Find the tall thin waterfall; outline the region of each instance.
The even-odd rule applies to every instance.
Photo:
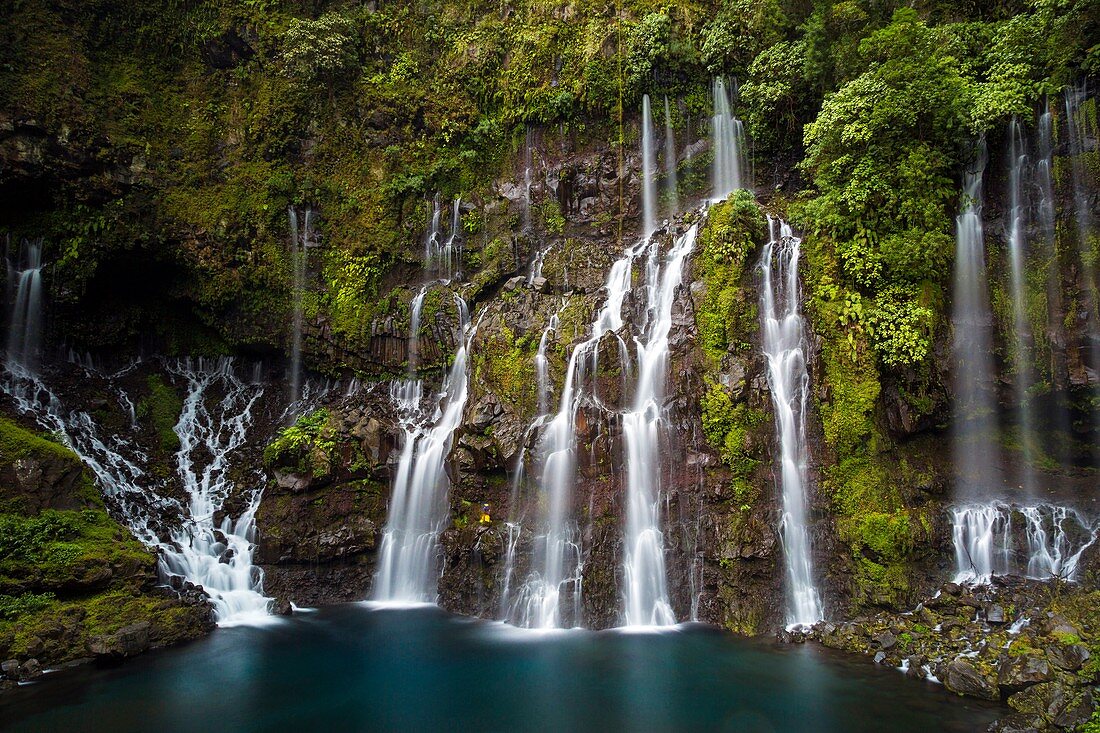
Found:
[[[302,364],[303,303],[305,287],[307,249],[310,245],[313,213],[311,207],[306,208],[301,228],[296,209],[292,206],[288,209],[289,217],[291,252],[293,267],[293,308],[291,342],[290,404],[296,403],[301,398]]]
[[[981,141],[975,161],[965,173],[961,209],[956,219],[957,239],[953,301],[953,339],[955,410],[953,425],[954,462],[959,475],[959,496],[968,499],[982,498],[999,489],[1001,484],[998,466],[995,403],[992,387],[994,368],[992,357],[991,319],[987,286],[982,218],[982,180],[985,164],[985,144]]]
[[[533,131],[529,126],[526,131],[525,140],[524,163],[524,203],[523,222],[524,232],[529,232],[531,228],[531,210],[533,163],[532,146]]]
[[[807,528],[808,449],[806,434],[807,402],[810,394],[808,373],[806,369],[804,323],[801,311],[798,272],[801,240],[794,236],[788,224],[769,218],[769,240],[764,249],[761,262],[761,312],[763,327],[763,348],[768,364],[768,379],[774,409],[777,440],[780,449],[778,477],[783,507],[780,530],[786,563],[789,604],[787,619],[789,625],[805,625],[814,623],[823,617],[822,603],[814,583],[811,544]]]
[[[234,487],[230,461],[234,452],[245,445],[253,418],[253,408],[262,394],[262,387],[242,382],[234,373],[232,359],[222,359],[211,364],[200,359],[197,363],[187,360],[169,370],[187,383],[187,392],[181,416],[174,430],[181,442],[177,455],[177,471],[189,498],[186,522],[162,546],[161,559],[167,571],[202,586],[214,604],[220,625],[248,623],[267,616],[270,599],[262,596],[262,571],[252,564],[255,535],[255,516],[261,500],[264,477],[261,472],[251,477],[255,483],[246,495],[245,510],[235,520],[226,514],[218,523],[216,519]]]
[[[255,515],[261,499],[264,478],[260,472],[247,478],[253,484],[243,492],[244,511],[235,519],[226,514],[216,521],[234,488],[233,456],[248,442],[256,404],[264,389],[255,383],[245,384],[236,376],[232,358],[215,360],[187,360],[167,365],[169,373],[186,383],[187,393],[181,415],[174,429],[181,442],[176,457],[176,476],[189,498],[182,504],[164,491],[163,480],[152,475],[146,466],[147,456],[135,445],[135,436],[128,433],[104,435],[88,412],[67,410],[59,399],[42,381],[16,366],[0,384],[22,412],[32,415],[41,425],[60,437],[96,475],[106,499],[140,541],[158,549],[162,576],[178,576],[202,587],[213,603],[219,625],[234,625],[266,619],[269,600],[262,593],[262,572],[252,564],[255,535]],[[113,389],[124,406],[132,404],[120,388]],[[105,379],[109,382],[131,370],[133,366]]]
[[[1014,395],[1019,414],[1019,430],[1024,462],[1021,478],[1024,490],[1033,490],[1034,476],[1032,467],[1035,433],[1028,391],[1034,382],[1031,353],[1031,332],[1027,317],[1027,302],[1024,263],[1025,259],[1027,206],[1024,192],[1025,176],[1028,167],[1027,144],[1021,124],[1014,116],[1009,129],[1010,210],[1009,215],[1010,289],[1012,303],[1014,327],[1013,331]]]
[[[421,409],[421,382],[412,379],[396,383],[391,392],[405,433],[382,542],[373,598],[379,601],[410,603],[435,603],[438,594],[439,559],[438,538],[448,515],[447,498],[451,482],[445,469],[454,434],[461,421],[468,394],[467,356],[476,327],[470,325],[465,302],[456,295],[460,324],[460,338],[454,361],[432,410],[426,412]]]
[[[1089,238],[1093,231],[1092,211],[1087,188],[1089,175],[1084,158],[1086,152],[1087,130],[1081,107],[1087,98],[1087,82],[1083,79],[1078,84],[1068,87],[1065,92],[1065,106],[1074,195],[1074,206],[1077,229],[1077,239],[1089,295],[1086,300],[1089,306],[1087,310],[1087,324],[1091,369],[1100,372],[1100,295],[1096,288],[1096,264],[1092,263],[1089,248]]]
[[[650,295],[648,333],[644,340],[638,340],[638,375],[633,408],[623,416],[623,434],[627,450],[627,501],[624,573],[625,585],[625,621],[627,626],[658,626],[675,624],[676,620],[668,598],[663,535],[660,524],[661,438],[666,426],[663,418],[665,385],[669,353],[669,337],[675,296],[682,283],[683,265],[694,246],[698,225],[694,225],[678,238],[667,256],[656,287],[647,290]],[[651,246],[654,252],[658,246],[654,241]]]
[[[715,78],[712,89],[714,112],[712,119],[712,148],[714,156],[712,177],[713,199],[722,200],[733,191],[743,187],[743,156],[744,130],[741,121],[733,116],[730,98],[724,82],[721,78]]]
[[[677,159],[675,135],[673,128],[668,97],[664,96],[664,146],[663,159],[666,194],[670,218],[676,214],[679,210],[677,171]]]
[[[649,237],[657,228],[656,197],[656,162],[655,137],[649,95],[645,94],[643,98],[642,111],[642,159],[643,237]]]
[[[28,372],[34,372],[37,366],[43,324],[42,311],[42,290],[41,267],[42,241],[26,241],[21,244],[17,263],[8,265],[9,288],[13,298],[9,324],[7,348],[8,363],[17,364]]]

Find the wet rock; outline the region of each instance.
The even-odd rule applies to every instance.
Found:
[[[886,658],[885,652],[880,651],[875,654],[874,659],[875,664],[882,664]]]
[[[36,658],[31,658],[22,664],[19,671],[21,680],[26,681],[35,679],[41,677],[43,673],[42,667]]]
[[[998,667],[997,683],[1003,693],[1009,694],[1022,690],[1029,686],[1050,680],[1051,676],[1050,664],[1043,658],[1035,656],[1027,656],[1007,659]]]
[[[1043,725],[1041,718],[1036,721],[1033,717],[1019,713],[1014,713],[991,724],[988,730],[992,733],[1040,733],[1040,728],[1036,725]]]
[[[926,663],[925,658],[918,656],[911,656],[906,659],[907,664],[907,668],[905,673],[907,677],[917,679],[922,679],[926,676],[922,666]]]
[[[959,657],[948,664],[942,680],[946,688],[961,695],[968,695],[991,700],[998,699],[997,691],[991,680],[986,677],[977,667],[965,658]]]
[[[140,622],[122,628],[113,634],[94,637],[89,643],[89,651],[97,657],[116,658],[123,658],[137,655],[147,650],[150,645],[150,624],[146,622]]]
[[[275,479],[278,486],[283,489],[296,493],[303,492],[309,490],[313,483],[313,478],[309,475],[293,473],[287,473],[277,470],[275,473]]]
[[[549,280],[544,277],[536,277],[531,281],[532,288],[541,293],[549,293],[551,290]]]
[[[887,630],[873,637],[874,642],[878,645],[880,649],[888,651],[894,647],[897,642],[897,638],[891,631]]]
[[[1055,726],[1067,729],[1076,729],[1090,719],[1096,706],[1094,693],[1085,687],[1079,694],[1069,696],[1061,710],[1055,713],[1052,721]]]
[[[1005,617],[1004,608],[999,604],[990,604],[986,609],[986,620],[992,624],[1001,624],[1005,623]]]
[[[4,678],[17,681],[21,679],[20,664],[18,660],[14,659],[10,659],[0,663],[0,672],[2,672]]]
[[[1080,669],[1091,656],[1087,648],[1079,644],[1065,646],[1061,645],[1050,647],[1047,651],[1047,655],[1053,665],[1063,670],[1074,672]]]

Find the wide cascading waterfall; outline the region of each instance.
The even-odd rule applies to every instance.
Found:
[[[656,158],[654,129],[649,94],[644,94],[642,102],[642,187],[643,211],[643,236],[648,237],[657,229],[656,172]]]
[[[682,283],[684,262],[694,247],[698,225],[694,225],[675,241],[665,260],[656,288],[648,289],[651,299],[646,312],[651,314],[646,338],[637,342],[638,358],[637,381],[633,408],[623,416],[623,435],[626,446],[627,496],[624,570],[625,622],[627,626],[659,626],[675,624],[676,620],[668,596],[664,541],[660,523],[661,437],[666,424],[663,418],[665,385],[669,353],[669,340],[675,296]],[[656,252],[656,242],[650,245]]]
[[[263,393],[263,385],[242,382],[236,375],[232,359],[185,361],[166,365],[169,374],[186,383],[187,393],[181,415],[174,429],[180,441],[175,476],[188,497],[183,504],[166,492],[165,480],[147,469],[149,458],[136,444],[137,425],[132,420],[129,427],[135,434],[104,434],[88,412],[67,410],[60,399],[40,379],[11,364],[1,385],[20,411],[30,415],[72,449],[93,472],[114,515],[120,516],[137,539],[158,550],[160,569],[166,581],[176,576],[203,588],[214,606],[217,622],[223,626],[254,623],[268,619],[269,599],[262,594],[262,572],[252,564],[255,530],[254,519],[261,498],[264,476],[258,472],[249,478],[255,483],[242,492],[236,491],[234,457],[247,444],[256,406]],[[113,382],[133,369],[137,363],[105,378],[89,372],[89,376],[106,379],[123,407],[133,403]],[[235,519],[224,512],[225,503],[233,493],[244,502],[244,510]]]
[[[254,486],[244,492],[245,509],[236,519],[228,515],[218,518],[235,485],[231,476],[231,458],[248,440],[254,407],[262,395],[262,387],[242,382],[234,373],[232,359],[224,358],[211,364],[201,359],[197,362],[187,360],[168,370],[186,382],[187,392],[180,418],[174,429],[181,445],[176,455],[178,475],[188,496],[186,521],[162,547],[161,558],[166,570],[202,587],[215,605],[219,626],[252,623],[267,616],[270,600],[262,594],[262,572],[252,564],[255,535],[255,515],[261,501],[264,477],[261,471],[253,475]]]
[[[1038,580],[1059,579],[1072,582],[1077,580],[1080,560],[1084,552],[1096,542],[1100,528],[1089,522],[1082,513],[1068,507],[1044,503],[1029,505],[1016,505],[996,501],[985,504],[958,506],[951,511],[957,571],[953,582],[971,584],[989,583],[994,575],[1019,575]]]
[[[302,346],[304,315],[303,302],[304,298],[307,257],[307,249],[310,244],[313,212],[311,207],[306,208],[301,228],[296,210],[292,205],[289,210],[290,239],[293,275],[293,298],[290,367],[290,404],[295,404],[301,397],[302,369]]]
[[[1024,189],[1026,171],[1028,167],[1027,145],[1023,129],[1017,118],[1013,117],[1009,129],[1009,190],[1010,198],[1008,239],[1010,259],[1010,288],[1013,316],[1013,334],[1014,398],[1019,416],[1019,432],[1023,458],[1021,473],[1021,485],[1028,493],[1034,489],[1034,474],[1033,469],[1035,433],[1029,391],[1034,382],[1031,351],[1031,332],[1028,324],[1025,275],[1026,220],[1027,208]]]
[[[714,158],[712,170],[712,195],[714,200],[721,200],[733,191],[743,187],[743,175],[744,161],[743,157],[744,129],[740,120],[734,117],[729,95],[724,81],[720,78],[713,80],[712,91],[714,109],[712,119],[712,147]]]
[[[679,211],[679,198],[677,174],[677,150],[670,109],[669,98],[664,96],[664,140],[663,163],[665,179],[665,189],[670,219]]]
[[[421,409],[421,385],[418,379],[397,383],[391,392],[405,433],[381,546],[379,565],[372,597],[375,601],[406,603],[435,603],[438,592],[439,560],[438,538],[447,516],[447,498],[450,486],[445,464],[451,448],[454,432],[460,424],[468,395],[467,356],[476,327],[470,324],[465,302],[456,295],[459,317],[459,345],[435,407],[426,420]]]
[[[16,364],[32,374],[37,366],[43,324],[42,311],[42,286],[41,269],[42,241],[24,241],[20,247],[17,262],[8,264],[9,287],[12,299],[7,344],[7,359],[9,364]]]
[[[807,525],[808,451],[806,435],[806,413],[810,390],[806,362],[805,328],[801,311],[798,272],[801,240],[794,236],[788,225],[769,216],[769,240],[764,249],[760,266],[761,278],[761,313],[763,329],[763,347],[768,365],[767,375],[774,410],[777,442],[779,446],[778,485],[782,499],[780,531],[786,564],[786,578],[789,601],[787,625],[797,626],[815,623],[823,617],[822,603],[814,581],[811,544]]]
[[[965,173],[960,212],[956,219],[957,234],[953,299],[953,383],[955,394],[955,417],[953,425],[954,464],[958,473],[957,495],[964,500],[976,500],[996,493],[1001,487],[997,446],[995,402],[992,385],[995,373],[992,357],[991,317],[988,294],[982,218],[982,181],[985,165],[985,141],[979,144],[976,158]]]

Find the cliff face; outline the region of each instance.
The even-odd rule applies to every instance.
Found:
[[[809,326],[811,527],[815,560],[829,616],[910,605],[952,572],[947,510],[958,477],[948,448],[952,418],[950,299],[953,219],[968,140],[985,132],[989,151],[1004,150],[1000,128],[1095,68],[1096,7],[1072,2],[1060,13],[1008,3],[972,16],[931,2],[895,13],[892,4],[766,3],[755,13],[736,3],[666,11],[631,2],[620,14],[587,4],[439,7],[236,4],[165,9],[138,1],[99,8],[76,21],[66,5],[27,1],[4,9],[0,82],[0,224],[14,250],[22,237],[46,239],[47,344],[124,361],[137,354],[228,354],[266,360],[271,382],[292,348],[296,305],[300,304],[302,357],[315,385],[340,377],[342,388],[311,399],[296,427],[283,432],[275,408],[255,440],[272,443],[262,461],[270,476],[257,516],[257,561],[281,607],[369,597],[403,434],[387,383],[409,372],[412,304],[424,286],[414,370],[437,390],[461,339],[453,295],[461,295],[478,325],[470,349],[470,396],[447,458],[449,516],[441,536],[440,601],[453,610],[499,618],[510,547],[515,578],[529,570],[532,538],[506,526],[540,501],[536,485],[512,485],[521,456],[529,471],[540,433],[528,429],[540,412],[535,355],[545,331],[548,378],[558,396],[569,355],[600,309],[608,269],[641,227],[639,96],[668,97],[678,188],[661,193],[661,218],[680,202],[660,240],[665,252],[710,189],[710,77],[730,73],[745,81],[734,107],[747,123],[759,206],[740,195],[708,211],[673,310],[662,511],[672,605],[679,619],[694,617],[753,634],[781,624],[784,604],[774,421],[759,333],[757,266],[766,237],[763,212],[792,219],[803,236],[802,289]],[[1095,233],[1077,228],[1078,210],[1097,210],[1095,101],[1084,99],[1073,143],[1069,117],[1052,102],[1054,239],[1026,261],[1040,450],[1031,457],[1045,496],[1089,509],[1096,465],[1096,364],[1089,352],[1097,289]],[[620,342],[609,334],[599,348],[596,395],[577,412],[577,478],[572,496],[584,548],[582,624],[600,628],[620,621],[624,518],[621,409],[632,399],[618,365]],[[1012,329],[1006,278],[1006,163],[994,152],[987,173],[986,227],[1001,418],[1014,427]],[[618,335],[633,362],[645,298],[640,278],[624,302],[627,325]],[[439,238],[455,240],[450,264],[424,258],[437,212]],[[997,456],[1011,478],[1026,459],[1009,429]],[[138,417],[152,446],[165,437],[152,412]],[[74,388],[75,404],[100,406],[104,394]],[[150,463],[164,473],[173,453],[161,444]],[[305,260],[302,286],[295,288],[296,256]],[[481,526],[478,509],[488,502],[493,522]],[[1029,237],[1044,238],[1032,216]],[[257,449],[244,462],[260,468]]]

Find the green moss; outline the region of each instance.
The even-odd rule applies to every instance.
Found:
[[[696,260],[697,277],[705,284],[704,294],[697,303],[695,313],[699,343],[711,369],[716,368],[728,351],[747,351],[751,349],[751,336],[757,329],[756,299],[746,276],[751,270],[750,259],[764,238],[765,226],[763,217],[751,194],[746,191],[737,191],[727,200],[710,208],[706,223],[699,234],[701,251]]]
[[[519,415],[532,416],[537,407],[537,383],[534,359],[537,349],[537,340],[529,334],[518,338],[511,329],[503,325],[487,333],[473,351],[473,374],[476,381],[486,389],[514,407]]]
[[[70,592],[102,587],[112,581],[116,574],[128,577],[152,572],[155,565],[154,556],[102,510],[88,509],[78,511],[49,509],[32,516],[0,513],[0,593],[13,595],[61,587]]]
[[[173,452],[179,449],[180,441],[175,429],[183,408],[183,401],[177,392],[158,375],[152,374],[147,377],[146,384],[148,392],[136,405],[135,414],[137,418],[149,421],[158,436],[161,449],[166,452]]]
[[[326,476],[332,469],[332,454],[337,444],[335,440],[329,412],[323,408],[310,413],[299,416],[294,424],[283,429],[279,435],[264,450],[264,464],[270,468],[280,467],[289,469],[299,474],[311,474],[317,477]]]

